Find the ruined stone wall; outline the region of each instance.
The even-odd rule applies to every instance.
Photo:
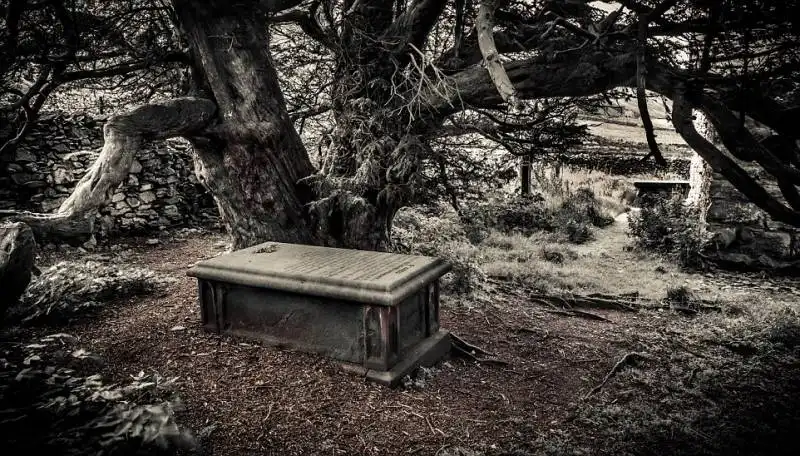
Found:
[[[706,219],[712,231],[733,230],[738,226],[744,229],[741,241],[735,250],[754,256],[765,256],[775,260],[794,260],[798,258],[794,239],[796,228],[773,220],[763,211],[751,202],[719,173],[714,173],[710,191],[710,205]],[[776,180],[757,165],[736,161],[770,193],[782,199]]]
[[[216,222],[216,208],[212,198],[198,183],[194,174],[191,147],[185,140],[170,140],[146,145],[132,165],[127,181],[116,190],[109,204],[100,211],[96,227],[98,235],[143,233],[180,225]],[[24,142],[10,156],[0,157],[0,209],[13,209],[40,212],[54,212],[69,195],[78,181],[93,164],[103,145],[102,128],[105,118],[94,118],[84,115],[51,114],[42,117]]]

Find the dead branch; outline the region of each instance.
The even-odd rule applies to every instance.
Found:
[[[600,384],[595,387],[582,398],[586,399],[600,391],[608,382],[612,378],[625,367],[635,365],[638,361],[650,359],[641,353],[631,352],[624,355],[613,367],[606,375]]]
[[[558,296],[538,295],[532,295],[528,297],[533,301],[546,304],[550,307],[574,310],[574,307],[594,308],[601,309],[634,312],[638,311],[639,305],[632,301],[625,299],[611,299],[596,297],[576,295],[567,298]]]
[[[476,27],[478,31],[478,45],[485,62],[487,70],[494,84],[502,99],[513,109],[519,111],[522,107],[522,103],[502,64],[494,39],[493,33],[494,23],[494,11],[496,7],[495,0],[482,0],[476,19]]]
[[[15,304],[26,288],[30,280],[36,252],[36,245],[31,229],[22,223],[14,223],[10,224],[0,224],[0,318],[2,318],[8,308]]]
[[[577,310],[565,310],[556,309],[552,310],[544,310],[548,313],[569,316],[573,316],[587,319],[601,321],[610,322],[612,321],[608,319],[599,315],[588,312]]]
[[[477,355],[491,356],[495,356],[495,355],[481,348],[471,344],[467,342],[458,336],[450,332],[451,341],[453,346],[463,350],[469,353],[473,353]]]

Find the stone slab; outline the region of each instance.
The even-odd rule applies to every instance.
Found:
[[[268,242],[203,261],[191,268],[187,275],[201,279],[276,290],[321,297],[390,306],[396,305],[421,288],[436,280],[451,269],[451,265],[445,261],[437,258],[379,252]]]

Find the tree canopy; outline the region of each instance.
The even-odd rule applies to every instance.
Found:
[[[194,142],[199,177],[214,195],[237,247],[267,239],[381,249],[396,210],[419,197],[418,189],[433,178],[446,191],[460,156],[437,146],[446,138],[476,132],[521,155],[535,147],[560,147],[552,134],[570,127],[575,107],[591,108],[599,98],[621,88],[635,90],[653,157],[662,160],[643,98],[649,90],[672,100],[671,120],[677,131],[711,166],[776,220],[800,226],[800,155],[798,151],[798,43],[800,2],[772,0],[749,1],[627,0],[608,2],[577,0],[242,0],[98,2],[58,0],[40,1],[11,0],[3,6],[0,62],[2,114],[8,122],[0,135],[7,150],[17,143],[48,97],[64,83],[103,81],[135,87],[141,102],[159,95],[162,101],[111,118],[105,128],[106,145],[98,163],[56,214],[26,218],[35,226],[82,217],[96,208],[124,175],[139,142],[182,135]],[[754,162],[779,181],[782,195],[770,194],[733,159]],[[699,135],[692,122],[694,112],[703,112],[720,136],[724,150]],[[754,124],[772,132],[766,140],[755,133]]]

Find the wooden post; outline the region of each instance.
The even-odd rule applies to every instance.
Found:
[[[521,195],[526,196],[530,195],[531,177],[531,158],[530,154],[526,154],[521,157],[521,168],[520,172],[521,182]]]

